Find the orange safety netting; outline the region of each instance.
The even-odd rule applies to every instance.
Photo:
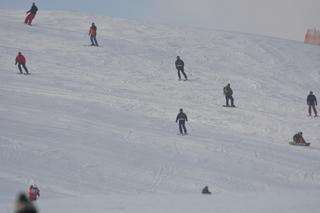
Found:
[[[315,29],[308,29],[306,34],[305,37],[304,43],[311,44],[313,44],[320,45],[320,31]]]

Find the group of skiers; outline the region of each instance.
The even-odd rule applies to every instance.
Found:
[[[235,107],[234,103],[233,92],[229,82],[223,89],[223,93],[225,97],[226,104],[222,106],[229,107]],[[184,124],[188,121],[186,115],[181,108],[180,111],[176,118],[176,122],[179,123],[179,131],[181,135],[187,134],[187,130]],[[307,104],[309,107],[308,111],[310,117],[313,112],[317,117],[317,109],[316,111],[317,101],[316,97],[311,90],[307,98]],[[188,78],[184,68],[184,61],[178,56],[176,57],[175,66],[177,71],[179,82],[181,79],[181,73],[184,77],[184,80],[187,82]],[[26,66],[26,60],[20,51],[16,59],[16,65],[18,65],[19,73],[23,74],[22,67],[26,74],[30,74]],[[88,33],[90,37],[91,46],[99,46],[96,38],[97,34],[97,28],[95,24],[96,23],[92,23]],[[34,18],[38,10],[37,6],[33,2],[31,9],[27,13],[28,15],[25,20],[25,23],[31,25],[32,21]]]

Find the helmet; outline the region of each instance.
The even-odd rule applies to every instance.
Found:
[[[310,90],[310,94],[313,94],[312,90],[311,92]]]
[[[177,59],[180,59],[180,56],[177,56]]]
[[[183,112],[183,110],[184,109],[180,108],[180,112]]]
[[[298,135],[302,135],[303,134],[300,130],[300,132],[298,132]]]

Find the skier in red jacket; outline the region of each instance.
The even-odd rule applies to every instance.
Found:
[[[25,19],[25,24],[31,25],[32,21],[34,18],[38,10],[38,9],[34,2],[33,2],[32,6],[30,10],[25,13],[28,14]]]
[[[31,201],[35,201],[39,198],[37,197],[40,197],[40,191],[38,187],[36,186],[38,185],[33,184],[31,185],[30,185],[28,194],[29,196],[29,200]]]
[[[92,43],[91,46],[98,46],[98,43],[96,39],[97,32],[97,28],[95,24],[93,22],[90,28],[89,33],[89,34],[91,42]]]
[[[23,67],[27,75],[28,74],[29,74],[28,70],[26,66],[26,60],[24,56],[23,56],[21,52],[19,52],[17,58],[16,56],[15,65],[19,64],[18,65],[18,69],[19,67],[20,74],[23,74],[21,66]]]

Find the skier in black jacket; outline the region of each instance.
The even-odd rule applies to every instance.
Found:
[[[185,122],[188,121],[187,115],[183,112],[183,109],[180,109],[180,111],[176,118],[176,123],[179,122],[178,125],[179,123],[179,130],[181,135],[185,135],[187,134],[187,130],[185,126]]]
[[[235,107],[234,102],[234,100],[232,94],[233,96],[233,92],[230,86],[230,84],[226,84],[228,85],[223,88],[223,92],[225,96],[226,100],[226,105],[224,106],[229,107],[229,100],[231,100],[231,107]]]
[[[181,76],[180,72],[182,72],[183,76],[184,74],[185,80],[188,80],[188,78],[184,71],[184,63],[179,56],[177,56],[177,60],[175,61],[175,65],[178,72],[179,81],[180,79],[181,81]]]
[[[309,111],[309,116],[311,116],[312,112],[312,108],[313,110],[316,118],[317,114],[317,111],[315,106],[317,106],[317,101],[316,97],[311,90],[307,98],[307,105],[309,106],[308,113]]]
[[[30,10],[25,13],[28,14],[26,18],[25,19],[25,24],[31,25],[32,21],[34,18],[38,10],[38,9],[34,2],[33,2],[32,6]]]

